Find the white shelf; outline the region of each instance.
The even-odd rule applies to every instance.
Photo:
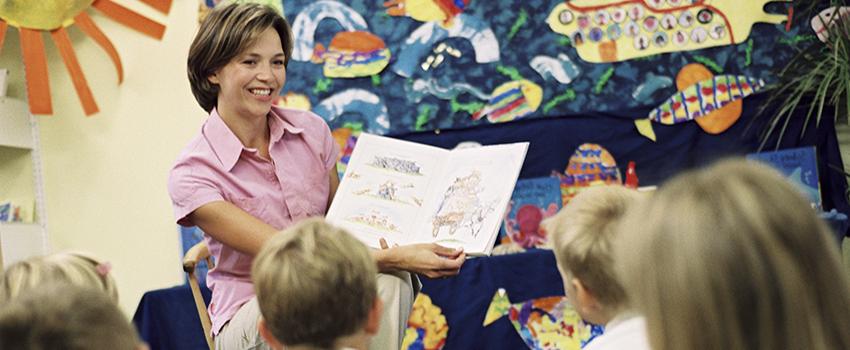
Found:
[[[28,149],[33,149],[34,144],[32,134],[32,117],[25,102],[7,97],[0,97],[0,146]]]
[[[4,223],[0,225],[0,249],[2,252],[2,266],[8,266],[12,263],[26,258],[32,256],[45,254],[47,245],[42,227],[38,224],[14,223]]]
[[[25,150],[32,163],[32,182],[24,181],[27,187],[32,186],[32,198],[35,203],[35,223],[0,223],[0,267],[4,267],[13,262],[35,255],[42,255],[48,252],[49,245],[47,239],[47,219],[45,209],[43,177],[41,171],[41,159],[39,145],[39,137],[38,122],[31,114],[25,101],[7,97],[0,97],[0,151],[7,151],[11,149],[21,149]],[[20,162],[15,161],[5,164],[0,163],[0,178],[13,182],[9,186],[24,185],[16,177],[15,172],[20,170]],[[9,195],[9,190],[1,193]]]

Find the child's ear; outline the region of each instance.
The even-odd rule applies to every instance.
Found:
[[[571,282],[576,292],[576,299],[579,305],[582,309],[583,313],[588,314],[594,313],[598,310],[599,306],[596,298],[590,290],[585,287],[581,280],[572,277]]]
[[[383,303],[380,297],[376,296],[372,306],[369,312],[365,328],[366,334],[373,335],[377,333],[380,327],[380,321],[383,310]]]
[[[274,336],[268,328],[265,320],[262,316],[258,321],[258,330],[261,336],[266,342],[268,345],[274,349],[284,349],[284,347]]]

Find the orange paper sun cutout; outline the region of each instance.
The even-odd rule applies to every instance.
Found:
[[[30,110],[34,114],[52,114],[52,108],[44,44],[41,32],[49,32],[70,74],[76,91],[86,115],[91,115],[99,111],[78,61],[67,32],[66,28],[75,25],[102,47],[112,60],[117,70],[119,83],[123,81],[123,70],[119,55],[111,42],[86,13],[87,9],[93,7],[105,15],[141,33],[156,39],[161,39],[165,30],[164,26],[110,0],[0,0],[0,50],[8,25],[16,27],[19,31],[27,85],[27,92]],[[172,0],[138,0],[165,14],[169,12]]]

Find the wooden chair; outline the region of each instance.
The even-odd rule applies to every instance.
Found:
[[[214,344],[211,335],[211,320],[207,311],[206,305],[202,296],[197,277],[195,274],[195,268],[200,261],[205,260],[210,270],[213,266],[208,248],[205,242],[201,241],[189,249],[186,253],[183,260],[183,269],[187,274],[194,300],[204,333],[204,335],[210,350],[214,350]]]

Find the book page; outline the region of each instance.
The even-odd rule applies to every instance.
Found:
[[[370,247],[380,248],[379,239],[384,238],[390,246],[395,244],[402,245],[410,243],[412,234],[415,230],[414,219],[418,216],[431,181],[442,171],[442,164],[446,159],[449,151],[437,147],[363,133],[359,138],[351,157],[344,176],[327,215],[327,219],[334,224],[346,229]]]
[[[489,255],[501,224],[504,213],[526,154],[528,143],[516,143],[514,144],[496,145],[452,151],[443,173],[436,178],[423,205],[423,210],[417,219],[416,242],[431,242],[450,247],[463,247],[469,255]]]

